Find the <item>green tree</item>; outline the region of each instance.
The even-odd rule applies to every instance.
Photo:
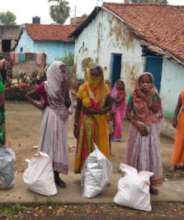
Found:
[[[168,4],[168,1],[166,0],[132,0],[132,3],[142,3],[155,4]]]
[[[16,22],[16,17],[12,12],[8,11],[6,12],[0,12],[0,23],[4,25],[15,25],[16,24],[15,20]]]
[[[69,16],[70,12],[70,9],[68,1],[64,0],[48,0],[49,2],[53,3],[55,3],[50,6],[50,15],[53,20],[57,23],[63,24]]]

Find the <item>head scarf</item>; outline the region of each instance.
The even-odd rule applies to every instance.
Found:
[[[111,97],[116,98],[118,95],[117,83],[122,80],[117,80],[114,85],[111,92]],[[125,98],[126,96],[126,92],[124,87],[124,90],[121,92],[124,93]],[[124,83],[123,80],[122,82]]]
[[[147,124],[155,123],[159,121],[162,117],[162,111],[161,100],[157,91],[153,83],[154,83],[153,77],[151,73],[147,72],[145,72],[139,76],[137,80],[136,87],[133,94],[133,106],[135,115],[135,119],[144,123]],[[148,93],[145,94],[141,89],[140,84],[142,77],[147,76],[145,75],[149,76],[152,82],[152,84],[149,88]],[[156,108],[156,111],[153,111],[153,108]]]
[[[68,80],[68,75],[66,69],[62,71],[60,70],[61,65],[65,65],[63,62],[59,61],[55,61],[47,68],[46,77],[47,75],[47,80],[45,84],[45,88],[48,96],[49,106],[54,109],[54,110],[59,112],[65,116],[66,116],[67,112],[68,112],[67,109],[64,104],[65,98],[66,89],[62,84]]]
[[[90,69],[88,69],[85,83],[84,84],[79,91],[79,97],[83,96],[82,101],[82,102],[85,107],[89,107],[96,108],[96,109],[100,108],[104,105],[106,97],[109,93],[109,89],[104,80],[104,77],[103,72],[102,70],[102,75],[99,75],[99,79],[97,80],[93,80],[92,77],[91,72],[93,68],[100,68],[102,67],[95,65],[97,66],[94,66]],[[80,90],[84,91],[83,94],[80,94],[81,93]]]

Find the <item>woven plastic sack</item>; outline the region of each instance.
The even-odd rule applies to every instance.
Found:
[[[96,196],[105,190],[106,186],[109,184],[112,173],[112,165],[110,161],[103,155],[96,145],[95,146],[95,150],[90,154],[85,162],[82,172],[81,182],[82,188],[82,196],[84,197],[91,198]]]
[[[142,171],[138,173],[136,169],[132,167],[125,164],[120,164],[120,170],[125,173],[125,176],[121,178],[120,179],[118,183],[118,191],[113,199],[116,204],[136,209],[146,211],[150,211],[152,210],[150,200],[150,178],[153,174],[152,172],[146,171]]]
[[[57,190],[56,185],[54,181],[54,177],[53,172],[52,163],[48,155],[42,152],[40,152],[34,156],[31,160],[26,160],[28,164],[28,166],[26,170],[24,171],[23,178],[24,182],[28,187],[31,191],[47,196],[51,196],[57,194]]]
[[[15,171],[15,160],[16,160],[14,151],[10,148],[8,147],[0,147],[0,189],[6,189],[10,188],[14,185]]]

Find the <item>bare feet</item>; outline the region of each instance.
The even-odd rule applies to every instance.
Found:
[[[61,179],[58,172],[56,171],[54,171],[54,179],[57,186],[61,188],[65,188],[66,187],[66,183]]]
[[[157,189],[152,186],[150,186],[150,193],[153,195],[158,195],[159,193],[158,189]]]

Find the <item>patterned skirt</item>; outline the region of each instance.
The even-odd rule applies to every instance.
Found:
[[[138,171],[149,171],[154,173],[154,175],[151,179],[151,184],[153,185],[157,185],[162,183],[162,166],[161,162],[160,143],[159,137],[160,135],[160,123],[156,123],[146,127],[148,128],[149,134],[148,136],[141,136],[138,130],[131,124],[130,123],[128,134],[128,142],[126,156],[126,163],[131,166],[135,167]]]
[[[54,171],[57,171],[67,175],[68,171],[68,165],[67,144],[67,119],[63,120],[52,108],[48,107],[47,106],[43,113],[43,116],[41,128],[40,151],[47,153],[51,159],[53,163],[53,167]]]

